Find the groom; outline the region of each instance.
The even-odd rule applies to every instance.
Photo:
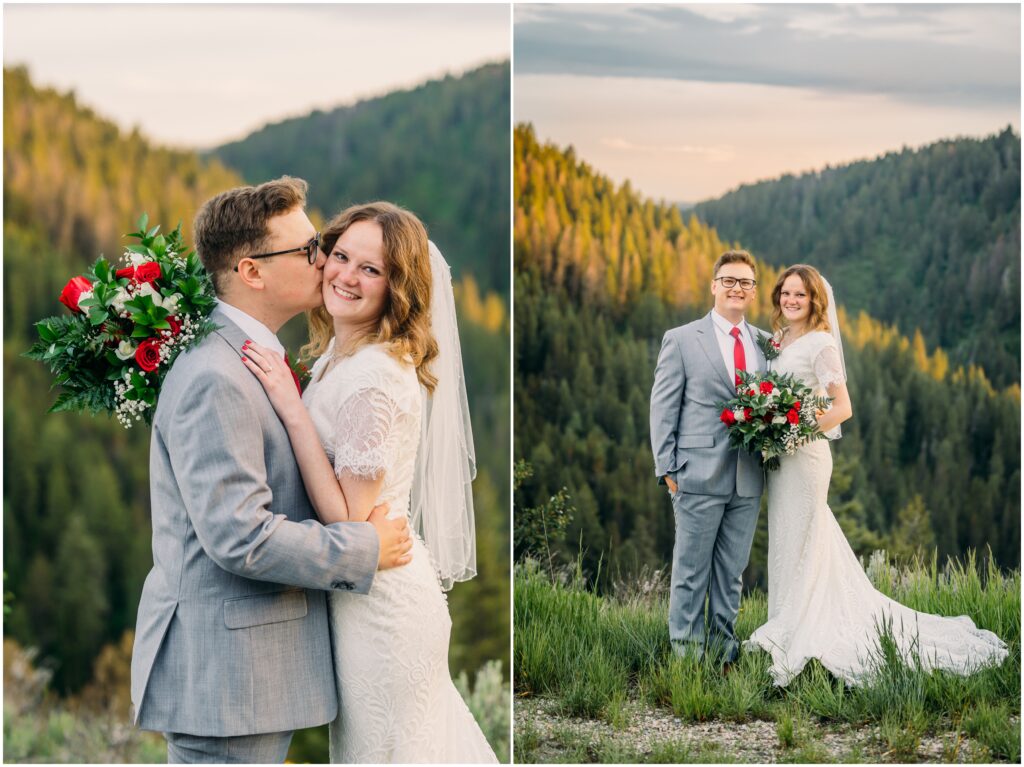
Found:
[[[711,288],[715,307],[703,318],[665,333],[656,368],[650,407],[651,438],[657,478],[670,489],[676,529],[672,566],[669,611],[669,632],[674,651],[681,655],[689,651],[700,657],[706,646],[728,664],[737,659],[739,648],[733,625],[739,608],[742,573],[748,561],[763,489],[763,472],[759,458],[730,446],[717,404],[735,397],[736,370],[752,372],[765,369],[765,359],[755,339],[761,333],[746,322],[743,316],[755,297],[756,275],[754,259],[745,251],[727,251],[716,260]],[[705,628],[705,598],[708,624]]]
[[[204,203],[194,222],[196,249],[213,282],[219,300],[211,318],[219,328],[177,360],[164,381],[153,423],[150,453],[153,566],[145,582],[138,613],[132,664],[131,694],[136,725],[166,734],[169,762],[284,762],[293,730],[320,725],[336,718],[338,703],[326,607],[327,590],[368,592],[376,570],[408,563],[411,543],[405,520],[387,521],[385,507],[375,509],[367,522],[323,525],[314,517],[286,432],[256,379],[241,362],[239,350],[248,338],[284,353],[275,333],[290,318],[321,303],[323,256],[316,231],[304,212],[306,182],[286,177],[257,186],[232,189]]]

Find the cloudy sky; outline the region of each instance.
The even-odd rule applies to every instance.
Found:
[[[514,13],[515,120],[533,122],[540,139],[574,145],[580,157],[619,182],[628,178],[646,195],[671,201],[692,202],[721,194],[743,183],[842,163],[958,135],[985,136],[1011,125],[1020,131],[1020,5],[703,5],[517,5]]]
[[[20,5],[4,4],[4,66],[26,64],[35,84],[75,90],[78,101],[123,127],[139,126],[144,134],[166,145],[207,147],[241,137],[269,121],[351,103],[451,73],[458,74],[490,61],[509,58],[511,15],[508,5]]]

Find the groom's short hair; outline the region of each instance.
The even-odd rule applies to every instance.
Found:
[[[256,186],[237,187],[221,193],[204,203],[194,219],[193,229],[196,251],[218,294],[222,291],[220,281],[225,274],[236,266],[240,259],[264,249],[269,238],[268,221],[275,216],[287,213],[295,208],[305,206],[308,183],[302,179],[285,176]]]
[[[748,265],[753,271],[756,277],[756,262],[749,252],[742,250],[729,250],[722,254],[716,261],[714,265],[713,277],[717,275],[721,267],[729,263],[742,263]]]

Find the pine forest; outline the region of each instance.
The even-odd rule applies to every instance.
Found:
[[[655,480],[649,440],[649,397],[662,333],[708,313],[713,262],[728,247],[748,248],[758,261],[758,294],[749,320],[768,329],[771,289],[782,266],[802,260],[820,266],[836,288],[854,415],[833,447],[835,466],[828,502],[859,556],[884,548],[893,558],[965,556],[970,548],[1006,569],[1020,566],[1019,193],[1020,137],[1008,131],[984,141],[947,142],[797,179],[789,177],[740,190],[685,214],[676,206],[645,199],[626,182],[616,185],[568,149],[539,142],[531,125],[519,125],[514,139],[514,279],[515,555],[580,565],[590,584],[602,591],[667,568],[675,531],[668,494]],[[766,514],[762,513],[744,586],[763,586],[767,545]]]

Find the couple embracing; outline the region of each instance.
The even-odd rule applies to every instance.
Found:
[[[771,657],[770,672],[776,685],[786,686],[813,658],[849,685],[865,683],[877,667],[880,629],[891,635],[905,663],[966,674],[1007,657],[1007,647],[994,633],[977,628],[968,616],[944,617],[914,611],[875,591],[827,504],[832,464],[830,441],[841,437],[840,423],[853,416],[832,289],[813,266],[796,265],[782,271],[771,293],[773,336],[779,355],[769,362],[761,348],[768,334],[747,323],[744,315],[756,296],[756,263],[746,251],[728,251],[716,261],[711,288],[714,306],[706,317],[666,332],[659,355],[651,399],[651,437],[657,478],[670,489],[676,531],[670,583],[669,632],[674,652],[699,656],[712,652],[726,670],[740,657],[735,622],[764,487],[768,497],[768,619],[744,644],[744,648],[765,650]],[[819,395],[833,398],[830,408],[818,414],[818,429],[827,437],[802,444],[793,455],[781,455],[779,469],[765,474],[760,456],[731,447],[718,405],[736,396],[737,371],[764,372],[770,363],[774,371],[795,376]]]
[[[447,658],[451,624],[443,589],[476,573],[470,484],[475,468],[449,268],[414,214],[384,202],[347,208],[318,233],[304,213],[306,182],[288,177],[260,185],[229,190],[204,203],[194,222],[196,248],[219,297],[211,318],[219,328],[175,361],[164,382],[153,423],[150,462],[154,565],[141,593],[132,663],[132,699],[136,724],[166,734],[169,762],[283,762],[294,730],[331,722],[332,762],[494,762],[495,756],[449,677]],[[301,393],[275,332],[303,310],[309,313],[311,353],[320,355],[305,393]],[[423,536],[410,533],[410,519]]]

